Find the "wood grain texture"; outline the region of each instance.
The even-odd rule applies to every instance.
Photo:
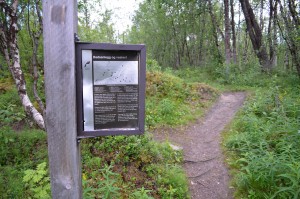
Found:
[[[81,172],[80,149],[77,140],[76,109],[75,63],[75,50],[74,35],[77,31],[77,4],[76,0],[43,0],[44,28],[44,57],[45,77],[46,99],[46,126],[48,137],[48,148],[51,180],[52,198],[75,199],[82,198],[81,183]]]

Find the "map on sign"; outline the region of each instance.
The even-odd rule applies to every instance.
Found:
[[[78,114],[77,119],[78,137],[88,137],[112,135],[127,135],[140,134],[144,132],[145,106],[145,87],[146,83],[145,79],[146,73],[146,50],[145,45],[130,45],[116,44],[76,43],[76,61],[77,93]]]
[[[94,85],[110,85],[125,84],[127,85],[138,84],[138,61],[95,61],[93,62],[94,72]]]

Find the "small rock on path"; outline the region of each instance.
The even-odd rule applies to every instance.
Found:
[[[204,119],[200,119],[186,128],[182,129],[168,129],[167,131],[154,133],[154,137],[160,140],[168,140],[175,145],[183,148],[184,156],[184,168],[188,177],[190,186],[191,199],[229,199],[233,198],[233,191],[229,187],[230,177],[226,166],[224,163],[224,156],[223,156],[220,144],[221,141],[220,134],[224,129],[226,125],[230,123],[238,109],[242,106],[246,97],[246,92],[228,92],[222,94],[214,105],[207,113]]]

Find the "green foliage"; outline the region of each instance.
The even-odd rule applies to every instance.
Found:
[[[114,178],[119,175],[111,171],[111,166],[107,166],[107,165],[102,169],[100,169],[101,172],[104,179],[98,182],[99,188],[97,191],[98,192],[103,192],[102,197],[100,197],[106,199],[119,197],[120,194],[117,192],[121,189],[113,185],[117,182]]]
[[[10,78],[5,78],[0,80],[0,96],[1,94],[0,101],[0,127],[4,125],[11,125],[15,123],[19,122],[25,119],[26,117],[24,110],[21,105],[20,100],[20,99],[16,90],[12,79]]]
[[[175,182],[181,178],[177,176],[184,173],[180,167],[173,166],[182,161],[182,154],[177,151],[173,151],[171,147],[167,144],[161,144],[154,142],[147,134],[142,136],[111,136],[95,138],[95,139],[84,140],[82,144],[83,177],[85,190],[84,192],[86,197],[95,198],[117,198],[150,198],[163,197],[163,190],[169,190],[171,185],[175,195],[181,195],[184,199],[188,192],[182,187],[187,187],[187,181]]]
[[[26,116],[20,104],[19,98],[16,90],[11,88],[13,87],[11,86],[5,86],[5,90],[3,94],[0,91],[1,96],[0,101],[0,127],[3,125],[10,125],[16,122],[23,120]],[[10,82],[10,85],[12,85],[11,81],[7,80],[3,83],[2,85],[0,81],[0,87],[4,85],[7,85],[6,82]]]
[[[214,59],[218,54],[218,50],[213,42],[213,33],[210,16],[208,12],[207,3],[195,1],[175,1],[154,0],[150,1],[145,1],[140,4],[133,19],[133,26],[129,31],[127,39],[127,43],[145,43],[147,46],[148,57],[157,61],[162,67],[170,67],[173,69],[178,69],[179,67],[188,65],[197,66],[204,64]],[[222,16],[219,12],[220,8],[218,5],[213,5],[215,8],[215,22],[218,26],[222,21]]]
[[[187,180],[184,172],[178,166],[170,165],[166,171],[163,178],[159,178],[158,183],[160,184],[164,184],[164,186],[159,190],[162,195],[162,198],[170,199],[175,198],[182,199],[190,197],[187,195],[188,191],[188,187],[186,183]]]
[[[152,59],[147,59],[146,61],[146,65],[147,71],[161,71],[162,68],[161,67],[156,60]]]
[[[254,198],[299,198],[300,176],[299,170],[300,160],[300,146],[299,121],[300,115],[299,86],[299,82],[293,85],[287,84],[293,77],[287,79],[281,78],[276,78],[280,81],[273,81],[273,85],[267,89],[258,89],[255,94],[255,97],[248,102],[231,129],[225,143],[226,148],[231,156],[229,163],[231,167],[235,169],[234,178],[234,184],[237,188],[237,195],[240,199],[241,197]],[[281,84],[276,83],[281,82]]]
[[[33,130],[29,129],[25,130],[21,133],[15,133],[9,126],[4,128],[0,129],[0,164],[1,166],[5,165],[16,166],[20,165],[25,166],[30,165],[30,160],[41,161],[47,157],[46,153],[47,149],[45,148],[46,144],[46,136],[44,132],[39,130]],[[32,157],[32,153],[36,155],[35,157]]]
[[[231,64],[227,67],[229,67],[229,74],[226,73],[226,68],[225,64],[218,67],[212,73],[212,74],[217,81],[222,84],[244,85],[247,86],[259,86],[264,85],[264,82],[258,77],[262,77],[261,68],[257,63],[249,63],[244,66],[239,66],[235,64]],[[268,81],[268,77],[264,80]]]
[[[2,84],[4,79],[8,78],[10,76],[9,71],[4,57],[1,53],[0,55],[0,94],[2,89],[1,88],[2,87],[1,84]]]
[[[25,183],[25,186],[29,196],[28,198],[34,198],[38,199],[41,198],[45,199],[49,198],[50,199],[50,180],[46,162],[43,162],[37,166],[36,170],[29,169],[24,172],[23,182]]]
[[[79,18],[78,33],[79,37],[82,41],[89,42],[105,42],[116,43],[115,32],[112,21],[111,21],[113,13],[111,10],[103,10],[103,8],[100,1],[91,0],[87,1],[79,0],[78,3],[78,20]]]
[[[24,171],[34,168],[41,162],[46,161],[47,157],[46,135],[43,131],[31,129],[24,130],[20,133],[16,133],[9,127],[2,127],[0,131],[0,189],[1,197],[6,198],[28,198],[27,189],[24,185],[23,179],[24,175]]]
[[[17,105],[10,103],[4,106],[0,104],[0,119],[1,123],[8,124],[10,124],[14,122],[18,122],[24,119],[26,115],[25,114],[22,110],[22,112],[17,111]]]
[[[134,192],[131,196],[132,199],[154,199],[153,197],[149,196],[148,195],[149,192],[150,194],[151,190],[147,190],[143,187],[138,189],[136,189],[138,190]]]
[[[184,80],[169,73],[156,71],[153,70],[152,72],[147,72],[146,95],[146,123],[150,128],[154,126],[165,125],[174,125],[185,124],[189,121],[200,115],[202,111],[206,105],[206,101],[213,101],[217,95],[217,91],[208,85],[196,83],[188,83],[184,81]]]
[[[116,187],[115,185],[117,181],[116,178],[120,175],[112,171],[112,166],[105,165],[103,169],[99,169],[102,175],[102,177],[99,181],[97,185],[98,185],[98,188],[92,188],[86,187],[84,193],[84,195],[88,197],[89,198],[101,198],[105,199],[118,198],[120,197],[120,193],[119,192],[120,188]],[[86,183],[83,185],[87,185]]]
[[[13,82],[12,78],[3,77],[2,79],[0,75],[0,94],[6,93],[7,92],[11,90],[13,86]]]

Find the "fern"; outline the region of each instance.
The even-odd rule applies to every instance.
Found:
[[[37,198],[35,199],[41,198],[46,199],[50,198],[50,179],[48,176],[48,171],[46,162],[43,162],[37,166],[36,170],[29,169],[24,172],[23,182],[25,182],[25,185],[28,191],[27,192],[30,198]]]

